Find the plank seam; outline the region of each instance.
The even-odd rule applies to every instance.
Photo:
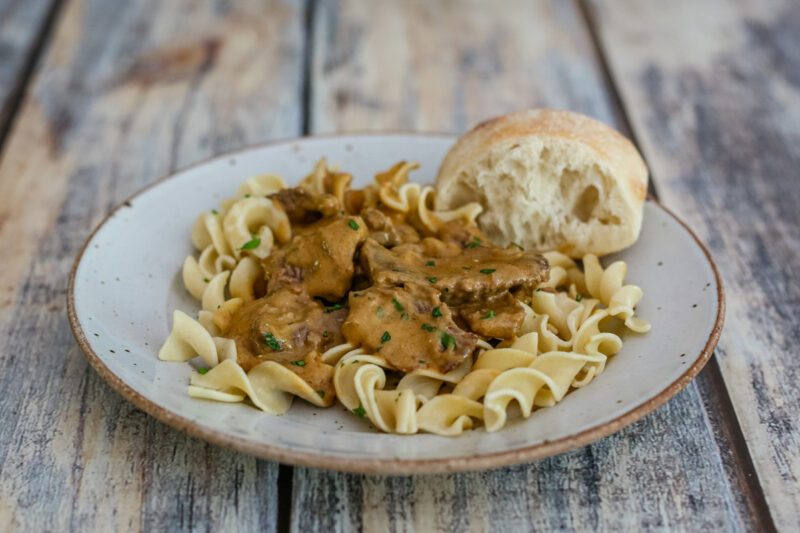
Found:
[[[5,105],[0,110],[0,162],[4,158],[6,142],[19,113],[28,87],[52,35],[55,24],[61,13],[64,2],[60,0],[53,0],[26,57]]]
[[[725,442],[728,446],[721,450],[728,459],[741,467],[735,469],[737,487],[743,488],[744,503],[753,518],[758,531],[775,532],[777,529],[770,511],[745,439],[718,363],[716,356],[711,358],[703,372],[698,377],[698,381],[704,384],[703,389],[709,393],[700,395],[706,417],[717,441]]]
[[[287,532],[291,530],[292,510],[294,501],[293,489],[294,467],[290,465],[280,464],[279,466],[277,480],[277,523],[276,530],[280,533]]]
[[[305,47],[302,60],[301,103],[301,131],[303,135],[310,135],[312,127],[312,91],[314,39],[314,21],[317,10],[317,0],[307,0],[304,10],[304,15]]]
[[[740,487],[745,489],[743,494],[747,510],[751,513],[759,531],[776,531],[776,527],[742,430],[735,412],[729,392],[716,359],[717,354],[716,350],[703,371],[698,377],[698,381],[704,381],[716,401],[716,411],[719,415],[719,428],[709,419],[710,410],[705,395],[700,395],[709,427],[718,445],[725,444],[733,461],[739,467],[734,469]],[[607,85],[614,105],[618,112],[620,123],[624,131],[638,148],[641,145],[627,113],[619,88],[615,80],[598,32],[596,21],[588,0],[575,0],[582,15],[589,35],[597,55],[602,77]],[[648,191],[658,200],[658,193],[653,179],[649,179]]]
[[[311,132],[312,92],[314,35],[313,28],[316,11],[316,0],[308,0],[304,3],[303,16],[303,29],[305,36],[305,47],[303,51],[300,94],[301,106],[301,120],[300,127],[302,135],[307,135]],[[279,464],[277,483],[277,521],[276,530],[281,533],[290,531],[291,527],[294,498],[293,482],[295,473],[293,465]]]

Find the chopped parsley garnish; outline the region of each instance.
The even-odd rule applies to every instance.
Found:
[[[431,284],[435,284],[437,282],[437,278],[433,276],[429,277],[427,279]]]
[[[209,370],[210,369],[206,367],[202,367],[198,369],[198,372],[202,375],[206,374]]]
[[[431,260],[430,260],[426,262],[426,266],[435,266],[435,261]]]
[[[326,392],[323,390],[318,390],[316,391],[319,396],[324,399]]]
[[[376,311],[376,315],[380,318],[384,317],[385,313],[384,309],[383,308],[379,306]]]
[[[210,281],[210,279],[208,278],[203,278],[203,280],[205,283],[209,283]]]
[[[218,210],[216,209],[212,209],[211,212],[212,214],[217,215],[219,214]]]
[[[392,298],[392,301],[394,306],[396,310],[401,312],[405,310],[403,305],[395,298]]]
[[[582,300],[582,296],[581,294],[577,294],[575,298],[576,301],[579,302]]]
[[[355,409],[354,408],[353,413],[357,416],[363,418],[366,416],[366,411],[361,404]]]
[[[269,332],[264,335],[265,342],[270,349],[274,351],[278,351],[282,350],[282,345],[280,340],[273,335],[275,334]]]
[[[422,359],[419,359],[418,362],[420,365],[425,365],[427,364],[426,360]]]
[[[407,312],[403,312],[402,314],[401,312],[401,319],[404,320],[409,320],[409,314]]]
[[[389,332],[388,331],[384,331],[381,337],[381,343],[385,343],[391,340],[391,336]]]
[[[432,325],[427,323],[423,323],[421,327],[422,329],[426,331],[431,332],[435,331],[436,328]]]
[[[359,225],[358,224],[354,219],[350,219],[348,222],[348,226],[354,231],[356,231],[359,229]]]
[[[244,195],[244,198],[249,198],[252,196],[250,195],[252,194],[248,193]]]
[[[251,250],[257,248],[261,243],[261,238],[253,234],[251,240],[246,243],[242,245],[241,249],[244,250]]]
[[[325,338],[329,337],[329,332],[328,330],[324,330],[322,336]]]
[[[294,360],[296,361],[291,361],[290,364],[296,366],[300,367],[304,367],[306,364],[307,363],[303,360]]]
[[[477,237],[474,237],[472,241],[466,244],[466,248],[474,249],[480,246],[482,242],[480,238],[476,236]]]
[[[325,314],[326,313],[330,313],[338,310],[343,308],[343,304],[337,303],[330,306],[326,306],[324,309]]]
[[[485,319],[490,319],[495,317],[496,315],[495,311],[493,310],[489,310],[480,318]]]
[[[439,307],[435,307],[432,312],[432,316],[437,318],[442,316],[442,313]]]
[[[444,349],[447,350],[451,348],[456,349],[456,342],[454,337],[446,332],[442,332],[441,337],[441,343]]]
[[[513,242],[512,241],[511,245],[519,249],[520,250],[524,251],[524,249],[520,244]]]
[[[478,272],[488,275],[493,273],[497,270],[495,269],[482,269]]]

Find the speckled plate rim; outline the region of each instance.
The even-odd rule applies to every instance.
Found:
[[[725,316],[725,295],[719,271],[707,248],[690,227],[673,212],[651,196],[647,199],[670,216],[686,230],[703,253],[714,275],[717,295],[717,314],[707,342],[696,358],[683,374],[655,396],[611,420],[575,434],[521,448],[471,457],[458,457],[439,459],[351,459],[326,455],[321,449],[319,453],[300,452],[263,443],[244,441],[226,433],[202,426],[187,418],[168,410],[138,393],[108,368],[91,346],[76,312],[75,303],[75,283],[78,267],[89,244],[96,234],[117,211],[130,205],[134,199],[178,174],[218,159],[232,157],[256,149],[296,143],[311,139],[361,136],[378,137],[407,136],[434,137],[456,137],[451,133],[394,131],[390,132],[349,132],[345,134],[326,134],[291,138],[256,144],[223,154],[216,155],[174,171],[139,190],[117,206],[97,225],[86,239],[73,264],[68,281],[67,302],[68,319],[75,339],[91,365],[109,385],[135,406],[167,425],[214,444],[266,459],[293,465],[367,474],[416,474],[476,471],[529,462],[561,453],[584,446],[610,435],[635,422],[660,407],[686,387],[698,374],[709,360],[718,342]]]

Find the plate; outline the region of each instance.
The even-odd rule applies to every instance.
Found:
[[[469,431],[457,438],[424,434],[401,436],[378,433],[339,406],[318,410],[298,399],[287,414],[276,417],[244,404],[224,404],[190,398],[186,392],[191,365],[158,361],[157,351],[169,333],[173,308],[195,313],[198,304],[183,289],[180,271],[185,256],[192,251],[189,231],[196,216],[233,194],[242,179],[265,172],[281,174],[290,185],[298,182],[321,156],[355,175],[354,186],[365,186],[375,173],[402,159],[419,161],[422,168],[411,176],[414,181],[432,183],[442,157],[455,140],[452,136],[401,134],[303,138],[250,148],[194,165],[150,186],[116,208],[88,239],[73,268],[68,291],[69,318],[76,338],[91,364],[109,384],[135,405],[165,423],[212,442],[266,458],[299,465],[369,473],[420,473],[473,470],[529,461],[582,446],[618,430],[649,413],[680,391],[705,365],[717,341],[725,311],[720,277],[707,251],[685,224],[653,200],[647,200],[641,238],[633,247],[603,261],[621,258],[629,264],[628,282],[642,286],[645,295],[636,313],[653,324],[648,335],[627,335],[622,351],[609,361],[606,371],[586,387],[570,393],[555,407],[536,410],[529,419],[513,421],[499,432]]]

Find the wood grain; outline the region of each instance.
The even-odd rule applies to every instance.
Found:
[[[290,0],[221,2],[192,0],[111,2],[99,0],[72,0],[64,7],[40,68],[36,72],[8,140],[0,170],[0,247],[3,257],[0,279],[0,426],[0,530],[62,531],[187,530],[275,530],[277,466],[200,442],[155,422],[113,393],[89,367],[71,336],[65,312],[66,278],[74,256],[92,227],[118,202],[147,183],[177,167],[249,143],[298,134],[302,123],[301,94],[304,40],[303,3]]]
[[[664,202],[684,216],[710,245],[727,284],[728,306],[726,325],[717,351],[720,369],[776,526],[788,532],[800,528],[800,426],[796,407],[800,401],[800,365],[797,343],[800,333],[800,284],[796,283],[800,261],[800,188],[797,183],[800,152],[800,13],[796,1],[676,1],[668,14],[657,9],[657,2],[609,2],[598,0],[593,11],[602,44]]]
[[[47,34],[50,16],[59,0],[0,0],[0,141],[7,128],[7,123],[27,80],[30,69]]]
[[[529,106],[561,107],[583,112],[622,127],[623,123],[606,84],[581,13],[574,3],[557,1],[451,2],[436,10],[422,0],[400,4],[352,0],[320,4],[314,18],[310,124],[316,132],[374,129],[408,129],[460,131],[487,117]],[[483,473],[420,477],[376,477],[348,475],[309,469],[295,469],[292,527],[294,531],[329,530],[449,531],[454,530],[637,530],[641,529],[736,530],[755,526],[725,453],[726,443],[717,442],[695,383],[660,410],[617,434],[588,447],[533,464]]]

